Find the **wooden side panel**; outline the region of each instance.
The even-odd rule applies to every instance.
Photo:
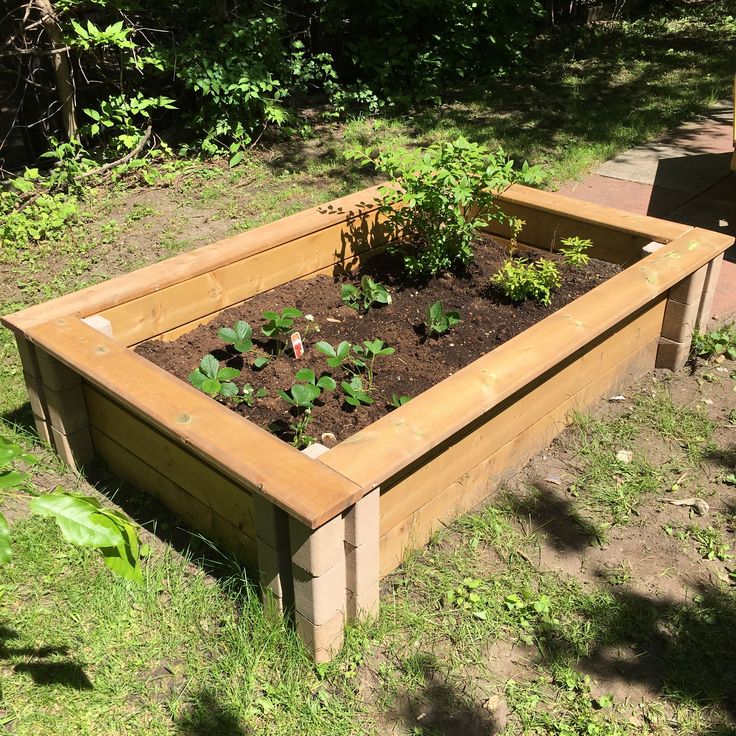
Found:
[[[585,409],[605,394],[620,390],[653,368],[658,342],[654,340],[606,371],[586,386],[564,400],[540,419],[521,431],[509,441],[446,487],[436,492],[427,502],[408,517],[382,534],[380,541],[381,577],[388,574],[401,564],[407,551],[421,547],[443,525],[472,508],[486,498],[507,478],[523,466],[534,454],[548,445],[568,423],[571,413]],[[442,456],[432,463],[436,468],[447,460]]]
[[[167,507],[173,511],[187,524],[220,544],[246,564],[256,570],[258,563],[255,537],[242,529],[238,528],[230,518],[225,518],[193,496],[105,434],[92,427],[92,437],[96,451],[108,464],[112,472],[120,478],[128,481],[156,497]]]
[[[253,296],[295,279],[335,268],[349,268],[372,248],[381,247],[383,236],[378,215],[370,215],[356,222],[340,223],[206,273],[142,296],[101,312],[101,316],[110,321],[115,339],[125,345],[129,346],[192,322],[202,323],[205,317]]]
[[[622,326],[577,357],[573,357],[551,374],[544,375],[522,391],[510,397],[482,418],[478,427],[443,449],[442,454],[415,469],[410,476],[385,490],[381,497],[381,535],[399,524],[427,502],[441,489],[447,486],[526,429],[554,410],[577,391],[635,352],[658,338],[665,307],[665,300],[659,300],[640,315]]]
[[[249,491],[227,478],[200,459],[167,438],[142,420],[137,418],[87,383],[84,387],[85,398],[92,426],[150,466],[155,466],[159,473],[208,508],[230,521],[246,534],[255,537],[255,528],[252,497]]]

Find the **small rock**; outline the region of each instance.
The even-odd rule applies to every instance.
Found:
[[[631,463],[633,460],[633,452],[629,450],[619,450],[616,454],[617,461],[627,464]]]
[[[608,401],[623,401],[627,398],[623,395],[615,395],[617,396],[612,396],[608,398]]]

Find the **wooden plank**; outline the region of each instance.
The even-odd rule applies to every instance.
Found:
[[[400,480],[381,494],[381,535],[399,524],[451,483],[557,407],[571,396],[635,352],[657,340],[665,309],[665,299],[661,298],[642,313],[591,346],[586,347],[582,354],[571,358],[552,373],[540,377],[533,386],[528,386],[493,409],[480,425],[449,444],[428,462],[422,462],[411,475]]]
[[[255,527],[252,498],[250,492],[230,480],[185,449],[176,444],[88,384],[84,384],[84,392],[92,426],[145,462],[207,507],[234,523],[243,531],[255,537]]]
[[[591,405],[601,396],[623,388],[653,368],[658,342],[652,341],[601,375],[587,386],[562,402],[552,411],[519,434],[439,493],[412,515],[383,534],[380,540],[381,578],[388,574],[401,564],[407,551],[423,546],[435,532],[451,520],[471,509],[490,495],[501,483],[524,465],[531,457],[550,443],[569,422],[570,415]]]
[[[362,489],[338,473],[310,458],[183,382],[75,318],[62,318],[30,329],[29,336],[33,341],[59,360],[78,371],[85,380],[181,446],[206,461],[236,483],[264,496],[312,528],[318,527],[350,506],[363,495]]]
[[[366,491],[379,486],[512,395],[650,302],[654,301],[671,287],[724,251],[734,239],[694,228],[693,232],[665,246],[528,329],[336,446],[320,457],[320,462],[331,467],[360,485]]]
[[[105,282],[35,306],[2,318],[2,323],[16,332],[23,332],[35,326],[62,316],[88,316],[225,266],[339,223],[366,216],[376,211],[377,185],[218,242],[185,253]]]
[[[178,515],[188,525],[217,542],[255,570],[258,564],[255,538],[245,530],[233,525],[232,520],[224,518],[119,444],[97,429],[92,428],[92,438],[97,452],[106,462],[114,474],[156,497],[168,508]]]
[[[195,322],[255,295],[302,277],[342,268],[361,260],[372,246],[381,247],[380,223],[374,214],[361,221],[366,231],[377,232],[376,238],[366,236],[362,228],[357,236],[350,233],[351,223],[341,223],[225,266],[100,312],[101,316],[110,321],[116,340],[129,346],[189,323]]]

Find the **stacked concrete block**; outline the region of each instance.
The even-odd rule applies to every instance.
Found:
[[[710,262],[704,284],[703,291],[698,314],[696,326],[699,331],[703,332],[707,330],[709,326],[713,303],[724,257],[722,253],[719,257]]]
[[[379,514],[380,490],[374,489],[344,513],[345,525],[346,576],[347,612],[350,620],[377,616],[379,601]]]
[[[93,459],[94,451],[89,426],[89,419],[80,376],[62,363],[43,351],[37,349],[35,353],[39,369],[43,395],[43,402],[47,411],[47,422],[50,432],[50,440],[57,453],[69,466],[78,470]]]
[[[42,378],[34,346],[21,336],[17,336],[16,341],[22,365],[24,377],[29,397],[35,425],[39,436],[42,440],[50,444],[52,443],[49,419],[44,394]]]

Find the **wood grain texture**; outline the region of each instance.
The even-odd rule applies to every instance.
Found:
[[[331,449],[319,461],[333,468],[367,490],[379,486],[512,395],[649,303],[655,301],[671,287],[721,253],[734,239],[694,228],[686,235],[645,258],[446,379]]]
[[[255,538],[242,529],[233,524],[233,520],[225,518],[177,485],[125,448],[97,429],[92,428],[92,439],[96,452],[103,458],[114,474],[158,498],[164,505],[175,513],[188,525],[219,543],[228,551],[255,570],[258,564]]]
[[[587,346],[581,355],[575,356],[497,406],[477,424],[454,438],[429,460],[423,461],[412,473],[384,491],[380,500],[380,535],[402,522],[463,474],[551,412],[570,397],[640,349],[657,341],[665,307],[665,301],[663,297],[639,315],[622,325],[592,346]]]
[[[658,343],[653,341],[608,370],[572,396],[565,399],[553,410],[523,431],[433,497],[410,516],[383,534],[380,540],[380,576],[384,577],[400,565],[408,551],[423,546],[435,532],[449,521],[466,512],[485,499],[506,479],[524,465],[537,452],[547,446],[569,422],[570,413],[586,408],[607,393],[620,390],[653,368]]]
[[[361,489],[338,473],[310,458],[183,382],[75,318],[62,318],[29,330],[31,339],[60,361],[74,368],[89,383],[103,393],[114,397],[116,402],[176,443],[208,462],[221,473],[250,491],[261,494],[306,524],[315,528],[338,514],[362,496]]]

